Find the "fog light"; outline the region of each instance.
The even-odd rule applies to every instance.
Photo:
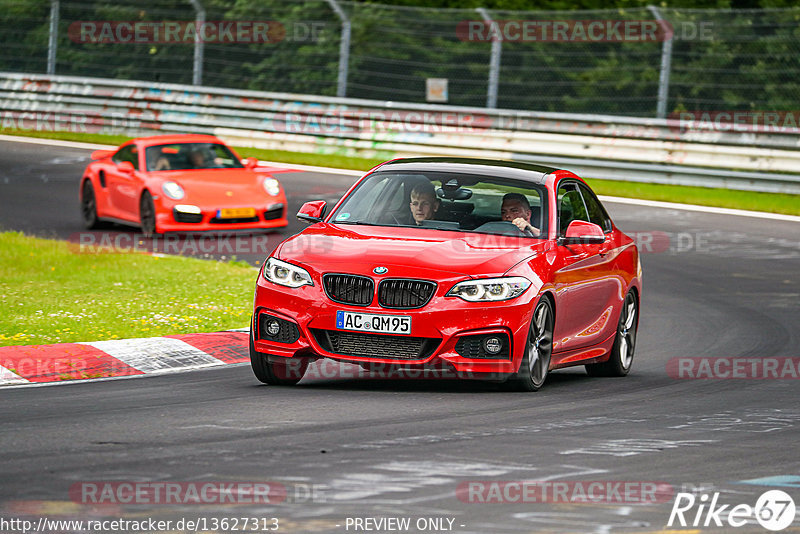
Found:
[[[273,319],[274,320],[270,320],[267,324],[267,328],[266,330],[268,334],[269,335],[274,337],[275,336],[279,333],[280,329],[280,325],[278,321]]]
[[[500,339],[496,337],[489,337],[484,340],[483,346],[486,352],[493,355],[497,354],[501,351],[502,347],[502,343]]]

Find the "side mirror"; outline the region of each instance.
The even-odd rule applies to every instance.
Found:
[[[127,174],[131,174],[135,171],[135,167],[134,166],[131,162],[127,161],[123,161],[118,164],[118,169],[123,173]]]
[[[574,220],[569,225],[566,231],[566,235],[561,239],[561,244],[599,244],[605,242],[605,235],[601,227],[593,223],[580,220]]]
[[[249,157],[241,161],[246,169],[251,170],[258,166],[258,162],[257,158],[251,157]]]
[[[90,156],[92,160],[99,160],[107,158],[114,154],[114,151],[110,150],[94,150]]]
[[[324,216],[326,209],[326,201],[322,200],[306,202],[300,209],[297,214],[298,219],[312,223],[320,222]]]

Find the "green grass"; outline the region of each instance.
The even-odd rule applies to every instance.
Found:
[[[748,210],[769,212],[793,215],[800,215],[800,195],[753,192],[725,189],[653,184],[595,179],[586,179],[596,194],[642,199]]]
[[[0,321],[0,346],[90,341],[216,331],[247,326],[252,312],[251,304],[256,272],[252,267],[183,257],[160,257],[138,253],[79,253],[75,246],[65,242],[30,237],[17,232],[2,232],[0,236]]]
[[[51,131],[37,131],[0,128],[0,134],[4,135],[23,136],[28,137],[52,139],[90,143],[96,144],[119,145],[131,139],[131,136],[73,132]]]
[[[593,179],[589,178],[589,182],[598,194],[642,199],[663,201],[796,215],[800,215],[800,195],[761,193],[722,189],[667,185]],[[366,171],[385,160],[391,158],[390,153],[383,159],[365,158],[332,154],[302,153],[241,147],[235,147],[241,156],[288,163],[340,168]],[[21,135],[117,145],[128,139],[129,137],[94,134],[63,132],[34,132],[15,130],[0,130],[2,134]]]

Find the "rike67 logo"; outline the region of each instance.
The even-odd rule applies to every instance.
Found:
[[[765,529],[772,531],[780,531],[791,525],[795,519],[796,509],[795,504],[791,496],[780,490],[769,490],[762,494],[758,499],[754,507],[747,504],[741,504],[731,507],[731,504],[718,505],[719,492],[715,492],[711,498],[708,494],[702,494],[698,497],[691,493],[678,493],[675,500],[667,526],[696,527],[722,526],[741,527],[746,525],[754,520]]]

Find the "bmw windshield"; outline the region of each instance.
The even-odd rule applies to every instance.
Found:
[[[330,222],[337,224],[357,224],[404,227],[493,234],[535,238],[547,235],[546,191],[544,187],[517,180],[456,173],[407,173],[377,172],[364,179],[354,191],[350,193],[332,215]]]

